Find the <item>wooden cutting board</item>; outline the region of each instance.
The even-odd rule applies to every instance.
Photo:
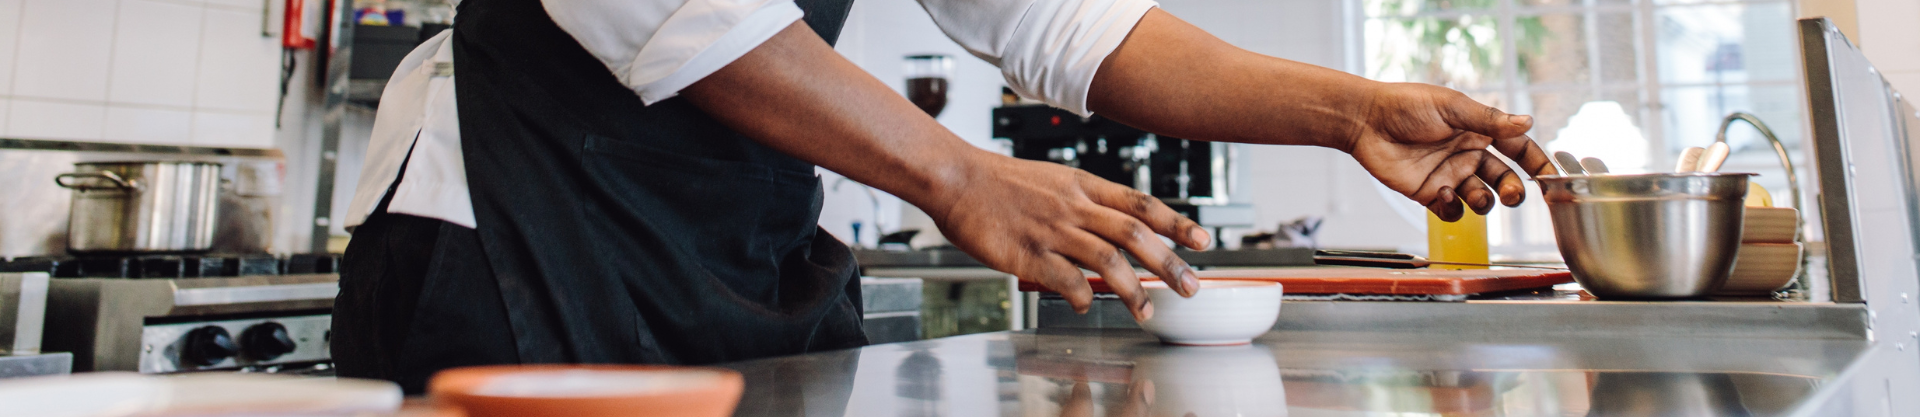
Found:
[[[1340,267],[1304,267],[1299,268],[1245,269],[1196,271],[1200,279],[1273,281],[1282,284],[1286,294],[1365,294],[1388,295],[1464,295],[1548,287],[1574,281],[1568,271],[1520,269],[1477,270],[1396,269]],[[1100,277],[1090,275],[1089,280],[1094,292],[1111,292]],[[1049,291],[1037,284],[1021,282],[1021,291]],[[1147,274],[1142,280],[1159,280]]]

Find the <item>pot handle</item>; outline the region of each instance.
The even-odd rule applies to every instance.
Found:
[[[123,189],[130,190],[137,189],[137,186],[110,171],[101,171],[96,173],[65,173],[57,175],[55,179],[56,184],[64,188],[82,190],[108,188]],[[94,186],[78,183],[69,183],[68,180],[72,178],[99,178],[104,179],[113,183],[113,187],[102,187]]]

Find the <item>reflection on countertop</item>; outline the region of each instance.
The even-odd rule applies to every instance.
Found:
[[[748,387],[736,415],[747,416],[1214,416],[1297,416],[1509,415],[1513,416],[1716,415],[1757,416],[1791,415],[1809,408],[1823,386],[1828,386],[1868,348],[1866,341],[1837,339],[1623,337],[1566,338],[1315,331],[1274,331],[1243,347],[1182,347],[1162,345],[1146,333],[1130,329],[1044,329],[982,334],[729,364],[746,375]]]

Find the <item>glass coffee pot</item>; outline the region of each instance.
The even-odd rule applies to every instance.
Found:
[[[931,116],[937,117],[948,103],[947,97],[949,78],[953,70],[953,61],[950,56],[937,54],[924,54],[905,56],[905,76],[907,83],[907,99]]]

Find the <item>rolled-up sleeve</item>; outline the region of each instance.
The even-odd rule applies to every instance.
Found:
[[[1090,114],[1085,100],[1098,67],[1123,41],[1146,12],[1157,6],[1154,0],[919,0],[943,32],[971,53],[999,67],[1011,88],[1023,96],[1037,99],[1084,116]]]
[[[790,0],[542,0],[543,7],[558,26],[569,34],[647,104],[673,97],[681,90],[739,58],[802,17],[802,11]]]

